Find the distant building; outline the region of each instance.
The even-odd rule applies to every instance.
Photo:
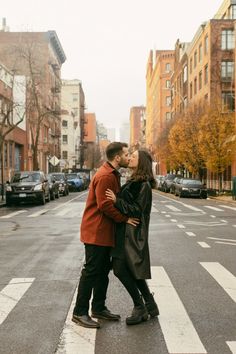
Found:
[[[116,140],[116,129],[114,128],[107,128],[107,139],[111,142],[117,141]]]
[[[130,110],[130,142],[129,140],[130,147],[138,148],[139,147],[144,147],[145,145],[145,107],[143,106],[140,106],[136,107],[132,107]]]
[[[83,124],[84,114],[85,99],[81,81],[76,79],[74,80],[62,80],[61,105],[61,167],[65,169],[71,169],[76,167],[80,162],[81,144],[81,124]]]
[[[125,143],[129,144],[130,136],[130,127],[129,122],[124,122],[121,124],[120,131],[120,141],[123,142],[127,142]]]

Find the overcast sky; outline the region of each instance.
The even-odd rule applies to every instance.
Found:
[[[78,79],[82,81],[88,111],[96,113],[97,120],[104,123],[108,127],[118,127],[120,122],[128,121],[130,108],[134,106],[147,104],[145,94],[146,90],[145,83],[146,67],[149,51],[153,49],[173,49],[178,38],[182,41],[191,41],[201,23],[213,17],[224,0],[171,0],[167,1],[159,0],[42,0],[38,1],[30,0],[6,0],[1,5],[1,16],[6,18],[11,31],[40,31],[55,30],[65,52],[67,59],[62,68],[62,78],[67,79]]]

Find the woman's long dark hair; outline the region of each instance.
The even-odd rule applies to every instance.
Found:
[[[152,158],[150,154],[145,150],[137,150],[138,152],[138,165],[136,169],[133,173],[131,177],[131,180],[138,181],[149,181],[153,189],[156,185],[156,182],[154,178],[152,167]]]

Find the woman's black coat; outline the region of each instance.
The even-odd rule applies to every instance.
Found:
[[[118,258],[123,258],[126,262],[133,276],[137,279],[151,279],[150,262],[148,240],[149,224],[152,201],[152,191],[150,183],[145,181],[141,182],[133,181],[131,180],[122,186],[121,190],[118,195],[115,205],[122,213],[130,217],[136,217],[140,219],[140,224],[136,227],[126,223],[116,224],[116,243],[115,247],[112,251],[112,256]]]

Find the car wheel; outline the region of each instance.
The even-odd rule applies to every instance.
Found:
[[[54,196],[58,199],[60,196],[59,190],[58,190],[56,195]]]
[[[56,197],[55,192],[56,191],[53,191],[51,196],[51,200],[55,200]]]

